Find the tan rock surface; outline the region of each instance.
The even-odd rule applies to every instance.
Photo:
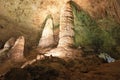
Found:
[[[9,50],[9,55],[10,59],[14,62],[21,62],[25,60],[24,55],[24,50],[25,38],[22,36],[20,36],[16,41],[14,45],[10,51]]]
[[[53,21],[50,17],[49,19],[47,19],[46,23],[42,32],[42,35],[39,42],[38,47],[45,48],[49,47],[54,44],[55,40],[54,39],[53,26]]]

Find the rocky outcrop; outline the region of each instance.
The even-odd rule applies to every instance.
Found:
[[[0,50],[0,63],[4,61],[4,60],[8,58],[8,53],[11,48],[14,44],[15,42],[15,37],[14,39],[13,37],[9,39],[5,44],[3,48],[3,49]]]
[[[14,38],[10,38],[5,44],[3,48],[3,49],[0,50],[0,54],[8,50],[14,45],[15,41],[15,39]]]
[[[0,0],[0,6],[1,4],[0,11],[1,9],[0,16],[0,35],[1,33],[0,40],[0,48],[2,47],[6,40],[8,40],[9,37],[20,37],[18,36],[23,35],[26,39],[25,49],[25,53],[27,53],[29,52],[28,49],[31,50],[32,48],[37,46],[39,41],[40,34],[42,30],[42,27],[41,27],[48,14],[51,14],[55,22],[55,26],[59,24],[59,12],[61,7],[65,1],[65,0],[60,1],[58,0],[34,0],[30,1],[26,0],[14,0],[12,1]]]
[[[34,46],[36,46],[39,40],[40,34],[37,33],[41,33],[42,29],[41,27],[47,15],[50,14],[53,16],[54,23],[55,27],[57,25],[59,25],[60,17],[60,9],[67,0],[60,0],[62,1],[56,0],[34,0],[30,1],[18,0],[9,1],[5,0],[1,0],[0,3],[1,7],[0,8],[1,12],[0,13],[0,34],[5,36],[0,36],[0,41],[1,43],[0,48],[2,47],[6,40],[8,40],[8,38],[13,36],[17,37],[20,35],[24,35],[27,41],[26,44],[27,48],[31,49]],[[114,1],[108,0],[83,0],[85,1],[79,0],[74,0],[74,2],[75,2],[79,5],[81,9],[87,12],[93,17],[95,18],[95,19],[104,17],[103,18],[107,15],[109,16],[109,15],[113,17],[118,18],[117,21],[120,21],[119,17],[119,5],[118,1],[120,0],[112,0]],[[12,29],[14,28],[15,30]],[[4,34],[7,33],[9,34]]]
[[[119,13],[120,15],[120,8],[119,10],[120,6],[120,1],[118,0],[83,0],[85,1],[79,0],[74,0],[84,11],[88,12],[91,16],[92,17],[96,19],[99,19],[107,17],[111,17],[112,18],[119,23],[120,23],[120,18]]]
[[[74,34],[74,19],[72,9],[70,3],[71,2],[67,2],[63,7],[62,9],[61,7],[60,20],[60,27],[59,36],[59,40],[58,47],[64,47],[73,46],[74,42],[73,40]]]
[[[16,41],[14,45],[9,52],[9,54],[8,54],[10,58],[13,62],[21,62],[25,61],[24,54],[24,50],[25,38],[22,36],[20,36]]]
[[[50,18],[48,18],[45,25],[43,30],[42,35],[39,42],[38,47],[42,48],[46,48],[52,46],[54,43],[55,42],[54,38],[53,34],[54,36],[53,29],[53,20]]]

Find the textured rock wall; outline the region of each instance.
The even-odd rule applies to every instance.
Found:
[[[55,25],[57,25],[59,24],[59,20],[60,14],[59,16],[60,10],[60,9],[67,0],[0,0],[0,48],[2,47],[4,42],[6,41],[11,37],[17,37],[21,35],[23,35],[25,38],[26,42],[26,46],[29,46],[30,49],[32,46],[36,46],[38,44],[41,34],[41,28],[42,24],[44,21],[47,15],[50,14],[53,16],[53,21]],[[98,1],[92,0],[72,0],[75,1],[83,10],[88,11],[91,16],[98,17],[99,14],[100,16],[100,12],[104,12],[104,8],[106,8],[104,1],[107,1],[105,0],[96,0]],[[114,1],[118,1],[120,0],[116,0]],[[119,13],[119,10],[118,11]]]
[[[44,20],[48,14],[52,14],[55,20],[55,21],[59,19],[59,11],[62,5],[65,1],[64,0],[58,1],[60,0],[30,0],[32,1],[26,0],[0,0],[0,6],[1,4],[0,11],[1,9],[0,15],[8,17],[8,18],[13,20],[18,23],[21,23],[26,25],[27,24],[29,26],[36,27],[40,26],[40,25]]]
[[[103,18],[107,16],[107,17],[111,17],[115,19],[119,24],[120,22],[120,14],[119,16],[120,12],[120,8],[119,10],[120,6],[120,0],[74,0],[81,8],[87,12],[93,17],[96,19],[98,19]]]
[[[39,41],[38,41],[40,37],[41,33],[41,27],[47,15],[51,14],[53,17],[53,19],[56,26],[59,22],[59,15],[60,9],[62,5],[65,1],[64,0],[58,1],[60,0],[0,0],[0,47],[2,47],[5,42],[6,41],[11,37],[17,37],[21,35],[25,36],[27,47],[28,45],[30,49],[32,45],[33,46],[36,46]]]

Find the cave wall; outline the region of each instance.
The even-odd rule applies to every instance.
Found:
[[[20,23],[26,25],[27,23],[27,26],[32,27],[39,27],[43,22],[48,14],[52,14],[52,17],[53,15],[55,21],[57,21],[59,18],[59,12],[62,5],[65,1],[63,0],[62,1],[56,0],[30,0],[32,1],[26,0],[0,0],[0,6],[1,4],[0,11],[1,9],[0,15],[3,16],[7,17],[7,18],[12,20],[16,22],[16,23]]]
[[[55,25],[58,25],[59,21],[59,14],[61,6],[64,4],[65,0],[60,0],[62,1],[56,0],[30,0],[32,1],[26,0],[0,0],[0,31],[0,48],[2,48],[3,44],[11,37],[16,37],[16,38],[21,35],[25,36],[26,41],[26,45],[28,49],[29,49],[37,45],[39,41],[41,34],[42,28],[44,27],[40,27],[44,24],[43,23],[48,15],[51,14],[53,18]]]
[[[100,19],[106,17],[111,17],[112,18],[116,20],[114,21],[117,21],[120,25],[120,0],[83,0],[85,1],[81,0],[74,0],[82,9],[90,14],[90,16],[94,18],[95,19]]]
[[[26,41],[26,45],[28,49],[30,49],[38,44],[41,33],[43,26],[42,26],[47,16],[47,15],[51,14],[53,18],[54,26],[55,26],[59,25],[59,21],[60,17],[59,18],[60,10],[61,8],[66,1],[69,1],[67,0],[32,0],[0,0],[0,35],[0,48],[2,47],[5,42],[6,41],[11,37],[16,37],[16,38],[21,35],[25,36]],[[108,2],[112,0],[106,0],[73,0],[74,1],[75,1],[78,6],[77,9],[82,9],[88,13],[89,13],[90,16],[95,19],[100,19],[104,17],[106,12],[103,10],[106,10],[108,7],[105,2],[108,1]],[[119,24],[119,15],[115,16],[113,17]],[[113,25],[115,24],[111,24],[104,27],[101,25],[103,27],[101,28],[106,28],[106,27],[112,30],[113,29],[108,27]],[[112,21],[110,22],[105,22],[105,24],[109,23],[113,22]],[[118,9],[117,10],[118,14],[120,10]],[[118,7],[119,9],[119,5],[117,5],[117,9]],[[120,50],[120,47],[118,47],[118,50]],[[118,1],[120,0],[116,0],[114,1]],[[115,29],[114,32],[116,32],[116,31]],[[111,10],[112,9],[108,10],[111,11]],[[98,23],[101,24],[102,24],[103,23]],[[118,32],[119,32],[119,30],[117,31]],[[117,4],[119,4],[118,2]],[[115,10],[114,12],[116,12]],[[118,34],[117,32],[116,34]],[[102,14],[103,13],[105,14]],[[118,40],[119,42],[119,39]],[[106,41],[107,43],[107,40]]]

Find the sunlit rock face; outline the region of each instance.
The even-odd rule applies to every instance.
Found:
[[[46,23],[42,32],[42,35],[39,42],[38,47],[45,48],[49,47],[54,44],[55,40],[54,41],[53,30],[53,22],[51,18],[50,18],[48,19],[47,19]]]
[[[22,36],[20,36],[16,41],[14,45],[10,51],[9,51],[8,55],[12,61],[17,62],[21,62],[25,60],[24,55],[24,50],[25,38]]]

